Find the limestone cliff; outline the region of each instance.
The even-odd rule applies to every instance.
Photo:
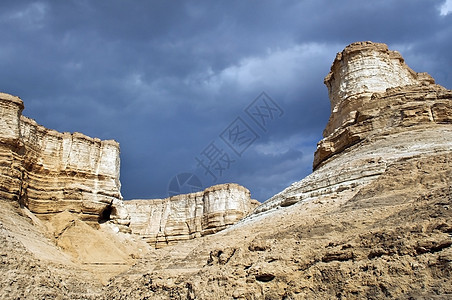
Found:
[[[117,253],[107,261],[117,263],[133,261],[134,266],[110,266],[118,275],[101,285],[93,281],[86,270],[86,262],[94,261],[97,265],[89,269],[90,273],[99,274],[107,268],[101,253],[92,256],[85,242],[72,243],[71,237],[90,231],[69,213],[52,217],[54,236],[58,237],[57,245],[85,258],[81,264],[70,265],[57,248],[46,241],[32,215],[8,202],[0,201],[0,271],[5,275],[0,278],[0,298],[121,299],[431,299],[450,299],[452,295],[452,91],[436,85],[427,74],[413,72],[404,63],[400,55],[381,44],[363,42],[349,45],[338,55],[326,80],[332,106],[331,116],[315,155],[314,172],[268,200],[247,217],[217,233],[194,239],[188,239],[227,223],[229,210],[245,209],[244,201],[232,201],[230,207],[222,199],[249,196],[246,190],[234,185],[215,187],[202,193],[159,200],[137,200],[125,205],[131,214],[130,229],[148,237],[158,247],[169,241],[169,246],[148,251],[129,239],[129,234],[105,232],[111,224],[101,224],[98,232],[89,234],[99,251]],[[2,179],[9,183],[22,181],[9,174],[20,174],[21,144],[16,141],[14,132],[20,131],[20,121],[6,117],[3,122],[2,153]],[[133,246],[123,251],[116,245],[125,243]],[[16,195],[4,187],[2,196]],[[159,219],[159,228],[153,227],[151,219]],[[74,220],[69,226],[62,224],[65,219]],[[16,105],[13,98],[4,107]],[[179,238],[185,239],[174,245],[170,244]],[[100,250],[113,247],[114,251]]]
[[[389,165],[398,160],[423,155],[449,151],[452,145],[452,92],[436,84],[431,76],[425,73],[416,73],[407,66],[399,52],[389,50],[385,44],[366,42],[358,42],[348,46],[336,56],[330,72],[325,79],[331,103],[331,115],[324,131],[324,137],[318,144],[314,157],[313,165],[315,172],[276,195],[256,209],[257,213],[281,206],[288,206],[300,201],[307,201],[321,197],[335,197],[339,194],[353,192],[373,181],[386,171]]]
[[[314,158],[314,170],[318,167],[327,159],[369,136],[387,134],[390,130],[394,131],[398,127],[403,127],[422,124],[452,122],[452,117],[445,107],[449,109],[451,93],[443,87],[434,84],[434,79],[426,73],[416,73],[405,64],[403,58],[398,52],[389,50],[385,44],[366,42],[359,42],[347,46],[342,52],[337,54],[330,71],[325,80],[331,103],[331,113],[329,121],[323,133],[324,139],[319,142]]]
[[[245,188],[236,184],[222,184],[220,185],[212,186],[201,192],[174,196],[169,198],[162,199],[142,200],[133,200],[124,202],[126,209],[130,216],[130,226],[131,232],[142,237],[150,244],[158,248],[164,246],[171,245],[179,241],[186,240],[217,232],[235,223],[243,217],[254,208],[253,203],[250,198],[250,192]]]
[[[122,202],[120,191],[119,170],[119,144],[113,140],[103,141],[77,133],[62,133],[48,129],[38,124],[33,120],[20,115],[24,107],[20,98],[1,93],[0,98],[0,104],[2,108],[0,124],[1,131],[0,136],[1,169],[0,186],[2,199],[14,200],[27,207],[42,219],[47,219],[53,215],[67,210],[71,212],[81,214],[81,219],[90,222],[98,222],[102,217],[102,211],[112,205],[117,206],[116,212],[120,213]],[[124,220],[128,218],[124,214],[120,217]]]
[[[315,154],[313,173],[274,196],[257,208],[252,214],[225,230],[214,235],[184,243],[182,247],[170,247],[158,256],[141,262],[133,267],[129,274],[116,277],[108,286],[106,296],[118,300],[123,294],[133,298],[151,297],[157,299],[170,299],[178,296],[184,299],[450,299],[452,295],[452,141],[452,91],[436,85],[428,74],[411,71],[397,52],[389,51],[386,45],[368,42],[361,42],[348,45],[343,52],[338,54],[325,81],[328,88],[332,108],[331,116]]]
[[[24,106],[20,98],[1,93],[0,98],[1,117],[0,122],[0,195],[1,199],[19,202],[42,220],[52,220],[55,215],[66,211],[77,214],[79,219],[93,225],[106,222],[117,231],[132,232],[157,247],[174,243],[174,242],[213,233],[223,229],[241,219],[254,207],[248,190],[236,184],[225,184],[212,187],[198,193],[174,196],[168,199],[123,201],[120,192],[119,172],[120,168],[119,145],[116,141],[108,140],[104,141],[78,133],[62,133],[48,129],[21,114]]]

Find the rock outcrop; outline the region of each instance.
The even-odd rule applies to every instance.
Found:
[[[122,198],[120,192],[119,169],[119,144],[112,140],[103,141],[77,133],[62,133],[48,129],[38,124],[33,120],[20,115],[24,107],[21,98],[1,93],[0,98],[1,112],[0,129],[0,158],[1,164],[0,183],[2,199],[17,201],[23,206],[27,207],[41,219],[47,219],[58,213],[67,210],[74,213],[81,214],[81,219],[90,223],[101,221],[103,217],[109,218],[128,219],[122,208]],[[103,211],[112,205],[116,207],[117,216],[103,216]]]
[[[338,53],[329,73],[325,79],[331,103],[331,115],[328,123],[323,133],[324,139],[318,144],[313,163],[314,169],[318,168],[325,160],[367,137],[384,133],[396,128],[429,123],[447,123],[452,121],[452,117],[449,113],[451,93],[443,87],[434,84],[434,79],[426,73],[416,73],[405,64],[403,58],[398,52],[389,50],[385,44],[366,42],[350,44],[342,52]]]
[[[294,184],[270,199],[257,209],[256,214],[281,206],[286,206],[320,197],[337,197],[342,193],[348,193],[368,184],[384,173],[390,164],[398,160],[416,156],[450,151],[452,134],[452,91],[434,83],[433,77],[425,73],[416,73],[407,66],[399,52],[389,50],[385,44],[366,42],[360,42],[349,45],[337,55],[330,72],[325,79],[331,103],[331,115],[324,133],[324,137],[318,144],[313,163],[314,172],[301,181]]]
[[[212,187],[202,192],[185,195],[180,195],[165,199],[123,201],[120,190],[119,172],[120,168],[119,145],[116,141],[108,140],[104,141],[78,133],[62,133],[48,129],[21,114],[24,107],[21,98],[1,93],[0,98],[1,117],[0,124],[0,197],[6,200],[19,202],[42,220],[50,220],[60,213],[67,212],[78,214],[79,222],[87,222],[92,225],[107,222],[115,231],[130,232],[142,237],[152,245],[158,247],[179,241],[217,232],[238,221],[254,208],[248,189],[235,184],[225,184]]]
[[[86,271],[86,265],[68,264],[68,260],[44,235],[33,215],[10,202],[0,201],[0,271],[5,275],[0,278],[0,296],[4,298],[125,299],[451,299],[452,292],[452,91],[436,85],[427,74],[413,72],[404,63],[400,55],[387,49],[386,45],[365,42],[349,45],[336,59],[326,80],[332,106],[331,117],[316,151],[313,173],[268,200],[243,219],[219,232],[194,239],[189,238],[222,228],[249,207],[241,197],[249,198],[248,190],[236,185],[215,186],[203,192],[159,200],[135,200],[124,205],[131,216],[129,229],[149,239],[159,249],[140,245],[128,238],[133,235],[108,231],[115,223],[103,223],[95,233],[71,214],[64,212],[51,218],[52,237],[58,246],[89,262],[98,264]],[[21,170],[22,145],[15,137],[21,121],[6,117],[1,123],[5,133],[2,139],[2,160],[10,162],[2,164],[2,183],[21,182],[21,177],[8,175]],[[108,266],[102,261],[119,264],[117,270],[110,264],[108,272],[118,274],[103,285],[94,282],[88,273],[97,274]],[[100,252],[93,256],[86,244],[78,238],[81,232],[91,235],[91,242],[99,241],[94,248]],[[21,194],[2,188],[2,196],[18,199]],[[114,248],[104,260],[101,253],[106,248]],[[4,107],[16,105],[13,98]],[[158,228],[149,220],[159,220]],[[230,203],[226,199],[241,198]],[[132,247],[118,247],[122,243]]]
[[[133,200],[124,202],[126,209],[130,216],[130,226],[131,232],[144,238],[149,244],[159,248],[163,246],[171,245],[179,241],[186,240],[217,232],[237,222],[249,213],[256,205],[251,201],[249,190],[237,184],[222,184],[210,187],[203,191],[189,194],[178,195],[163,199],[141,200]]]
[[[430,76],[413,72],[406,66],[398,53],[387,50],[386,45],[364,42],[350,45],[338,55],[326,80],[332,106],[331,117],[315,155],[313,173],[302,180],[293,184],[258,207],[252,214],[225,230],[214,235],[184,243],[182,247],[167,247],[165,253],[135,265],[129,274],[116,277],[106,289],[107,298],[118,299],[125,294],[133,298],[152,297],[158,299],[182,298],[193,299],[377,299],[385,298],[402,299],[449,299],[452,294],[452,212],[450,208],[452,203],[452,92],[435,84]]]

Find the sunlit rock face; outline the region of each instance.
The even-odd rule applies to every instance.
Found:
[[[158,248],[173,244],[178,241],[190,239],[217,232],[235,223],[241,219],[257,205],[250,198],[250,192],[245,188],[236,184],[222,184],[210,187],[203,191],[194,193],[179,195],[163,199],[139,200],[133,200],[124,202],[126,208],[130,216],[130,228],[132,233],[142,236],[148,243]]]
[[[80,133],[62,133],[43,127],[30,118],[22,116],[23,104],[21,98],[1,93],[0,98],[0,195],[1,199],[19,202],[21,206],[25,206],[42,220],[48,220],[57,214],[66,211],[80,215],[79,219],[93,225],[106,222],[116,231],[131,232],[141,237],[156,247],[172,244],[179,241],[217,232],[238,221],[251,211],[258,204],[250,198],[250,192],[245,188],[236,184],[224,184],[211,187],[201,192],[175,196],[164,199],[123,201],[120,191],[119,172],[120,168],[119,145],[116,141],[92,138]]]
[[[21,180],[23,176],[22,167],[22,162],[23,144],[20,139],[20,117],[21,113],[24,108],[22,101],[17,97],[12,96],[8,94],[0,93],[0,115],[1,113],[0,123],[0,198],[7,200],[18,201],[21,195]]]
[[[280,193],[274,196],[257,209],[256,213],[264,212],[280,206],[289,206],[301,201],[306,201],[320,197],[337,197],[343,193],[353,193],[378,178],[393,162],[403,158],[440,153],[449,150],[452,146],[452,91],[434,83],[433,78],[426,73],[417,73],[408,67],[398,52],[389,50],[385,44],[366,42],[358,42],[347,46],[342,52],[337,54],[330,71],[325,80],[331,103],[331,115],[323,133],[324,137],[318,144],[313,163],[314,172],[301,181],[295,183]]]
[[[3,199],[14,200],[27,207],[42,219],[46,219],[57,213],[67,210],[71,212],[81,214],[81,219],[90,222],[98,222],[103,210],[112,205],[119,206],[114,211],[120,214],[122,204],[120,191],[119,170],[119,144],[112,140],[103,141],[78,133],[62,133],[48,129],[38,124],[33,120],[20,115],[24,107],[20,98],[5,94],[0,94],[1,116],[0,126],[1,170],[1,195]],[[108,218],[114,218],[119,216],[108,216]],[[122,219],[128,219],[123,214]]]
[[[416,73],[406,65],[403,58],[399,52],[388,50],[387,44],[367,42],[357,42],[346,47],[342,52],[338,53],[331,67],[331,71],[325,78],[324,82],[328,89],[332,112],[338,112],[339,104],[344,100],[352,96],[357,96],[363,94],[371,94],[377,92],[384,92],[389,88],[421,84],[432,84],[434,81],[431,76],[426,73]]]
[[[75,134],[58,134],[40,127],[30,120],[19,118],[23,104],[18,98],[2,94],[0,98],[0,197],[0,299],[11,299],[299,299],[449,299],[452,294],[452,184],[452,92],[434,84],[431,79],[407,85],[401,78],[400,85],[370,92],[352,91],[343,98],[337,97],[324,139],[320,142],[314,172],[276,195],[235,224],[215,234],[195,239],[191,238],[215,232],[238,220],[254,203],[246,189],[234,184],[217,185],[201,192],[154,200],[117,201],[107,205],[99,213],[105,223],[88,226],[80,217],[89,219],[92,214],[84,212],[80,202],[104,203],[103,193],[110,193],[117,156],[107,143]],[[26,208],[20,208],[14,200],[26,205],[57,207],[67,199],[74,199],[73,193],[62,194],[68,183],[83,185],[82,197],[67,208],[76,213],[38,213],[39,219]],[[345,49],[356,48],[366,53],[368,49],[386,49],[383,44],[356,43]],[[56,195],[52,201],[37,200],[38,188]],[[364,77],[362,83],[356,78],[355,86],[372,86],[373,77]],[[119,232],[119,224],[137,235]],[[157,250],[142,241],[141,237],[156,247],[168,246]],[[374,76],[393,76],[376,72]],[[49,215],[54,215],[47,221],[41,221]]]
[[[432,115],[432,109],[419,102],[426,97],[433,101],[432,93],[439,93],[439,98],[447,98],[447,90],[435,84],[433,78],[426,73],[417,73],[408,67],[399,52],[390,51],[385,44],[368,42],[358,42],[347,46],[342,52],[338,53],[332,65],[330,73],[325,77],[325,83],[328,89],[331,105],[331,116],[323,134],[324,138],[318,145],[313,164],[315,169],[325,160],[335,154],[360,141],[365,137],[383,130],[400,126],[413,125],[419,122],[435,122]],[[420,114],[424,116],[414,117],[408,114]],[[434,103],[439,106],[439,101]],[[446,95],[440,95],[444,91]]]

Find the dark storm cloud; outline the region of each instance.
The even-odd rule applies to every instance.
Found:
[[[427,71],[448,88],[452,88],[451,63],[452,6],[441,1],[401,0],[397,1],[323,1],[143,1],[3,1],[0,5],[0,79],[2,91],[18,95],[24,100],[26,108],[24,113],[46,126],[61,131],[78,131],[105,139],[117,139],[121,144],[121,173],[122,191],[125,198],[145,198],[166,197],[169,180],[180,172],[197,170],[195,158],[210,142],[218,139],[221,132],[238,116],[244,116],[244,108],[264,90],[284,111],[283,116],[273,122],[266,132],[259,132],[259,137],[217,182],[233,181],[247,186],[255,197],[262,201],[310,172],[313,152],[329,116],[329,103],[323,81],[336,54],[351,42],[365,40],[388,43],[391,49],[399,49],[409,65],[418,72]]]

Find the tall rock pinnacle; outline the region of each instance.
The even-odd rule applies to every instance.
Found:
[[[277,207],[289,206],[301,201],[305,202],[322,197],[337,197],[343,193],[353,193],[367,185],[386,172],[388,166],[402,159],[406,159],[420,155],[433,155],[450,150],[452,137],[452,91],[436,84],[431,76],[426,73],[417,73],[408,67],[398,52],[389,50],[385,44],[368,42],[358,42],[350,45],[337,55],[325,80],[331,103],[331,114],[323,134],[324,138],[318,143],[313,162],[314,172],[302,180],[293,184],[268,200],[254,211],[258,213],[265,212]]]
[[[407,66],[399,52],[389,50],[386,44],[367,42],[357,42],[346,47],[342,52],[337,54],[330,71],[323,82],[327,85],[331,106],[331,113],[329,121],[323,133],[324,139],[319,142],[314,158],[313,169],[317,168],[326,160],[353,145],[372,135],[381,134],[402,127],[418,125],[430,122],[443,122],[445,117],[449,121],[450,115],[445,116],[438,110],[438,106],[449,105],[450,100],[440,104],[441,100],[449,97],[450,92],[435,83],[434,79],[428,73],[417,73]],[[434,98],[440,100],[433,103]]]

